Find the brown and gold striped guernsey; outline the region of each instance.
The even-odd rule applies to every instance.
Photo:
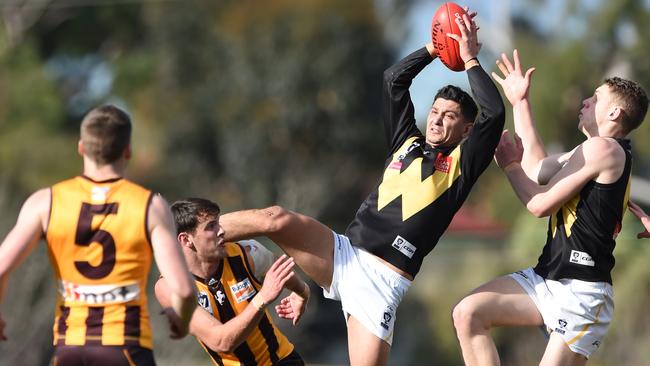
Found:
[[[224,323],[241,313],[259,290],[262,285],[254,276],[244,250],[241,246],[235,243],[226,243],[227,256],[215,274],[206,280],[195,276],[195,281],[198,291],[198,304],[220,321]],[[264,315],[257,326],[243,343],[231,353],[222,353],[213,351],[199,340],[199,342],[212,359],[215,365],[233,366],[238,365],[252,365],[269,366],[275,364],[293,352],[294,347],[274,324],[269,314],[266,310]]]
[[[147,228],[147,214],[152,192],[123,178],[99,182],[80,176],[59,183],[51,187],[51,210],[46,237],[51,261],[57,278],[58,296],[54,329],[54,345],[133,345],[153,349],[147,306],[146,287],[152,260],[152,251]]]

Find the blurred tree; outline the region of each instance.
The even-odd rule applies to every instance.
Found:
[[[128,175],[165,193],[171,199],[189,195],[212,197],[228,209],[266,205],[277,202],[319,217],[342,231],[378,175],[386,152],[379,105],[383,70],[394,58],[372,0],[352,4],[342,1],[273,2],[247,1],[130,2],[116,6],[89,6],[58,0],[29,5],[30,1],[13,3],[21,5],[3,13],[4,19],[29,18],[30,24],[4,23],[14,33],[4,47],[5,64],[0,72],[0,82],[13,88],[0,90],[0,94],[8,107],[1,112],[15,114],[4,119],[5,133],[0,139],[25,136],[47,150],[34,150],[31,143],[21,150],[13,142],[0,149],[0,162],[5,161],[3,179],[16,181],[6,192],[28,191],[80,172],[75,147],[79,118],[92,106],[109,101],[126,107],[134,116],[134,158]],[[328,362],[346,362],[344,327],[339,304],[319,301],[320,296],[314,296],[315,313],[306,317],[296,342],[306,356]],[[51,275],[42,264],[44,253],[36,253],[15,275],[24,275],[39,289],[52,287]],[[29,334],[19,331],[20,321],[10,322],[9,333],[18,340],[50,333],[51,315]],[[409,2],[383,1],[380,11],[393,17],[403,12]],[[18,295],[20,288],[13,281],[5,303],[23,303]],[[50,354],[34,352],[25,364],[41,364]],[[45,291],[38,304],[53,304],[53,291]],[[166,363],[189,358],[185,353],[167,354]],[[19,172],[19,157],[29,157],[30,168]],[[166,351],[168,342],[163,331],[156,340]],[[57,162],[61,151],[68,151],[65,167]],[[154,315],[154,328],[164,330]],[[14,353],[11,359],[22,358],[24,353]],[[25,312],[35,309],[26,305]]]

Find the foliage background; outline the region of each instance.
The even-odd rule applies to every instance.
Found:
[[[226,211],[277,203],[315,217],[342,232],[360,203],[378,179],[386,151],[379,111],[382,71],[410,50],[402,48],[408,36],[413,8],[432,14],[441,2],[382,0],[231,1],[195,0],[0,0],[0,211],[0,230],[8,232],[23,201],[32,191],[80,172],[81,160],[75,155],[79,120],[87,110],[101,103],[114,103],[127,109],[135,120],[134,151],[128,177],[162,192],[170,201],[188,196],[203,196],[218,201]],[[466,4],[482,9],[479,19],[485,44],[481,60],[489,72],[497,54],[517,46],[526,63],[537,66],[531,97],[540,132],[550,150],[566,149],[582,141],[574,126],[580,104],[606,76],[618,74],[650,87],[650,51],[643,41],[650,37],[650,4],[641,0],[506,1],[483,4],[476,0]],[[398,313],[397,329],[390,365],[462,365],[449,314],[454,304],[472,288],[493,277],[534,264],[545,238],[546,220],[535,219],[523,209],[499,170],[490,166],[468,200],[467,207],[507,227],[507,235],[494,238],[471,233],[448,233],[429,257]],[[617,263],[614,273],[617,306],[612,328],[590,365],[647,365],[650,358],[650,320],[644,307],[650,300],[649,245],[634,238],[640,226],[628,215],[616,249]],[[0,365],[45,365],[51,354],[54,286],[44,243],[13,274],[1,308],[10,340],[0,344]],[[302,325],[296,328],[281,324],[304,357],[312,364],[347,364],[345,328],[339,305],[315,295]],[[537,329],[505,329],[494,332],[504,365],[535,365],[544,350],[545,341]],[[210,364],[195,340],[169,341],[157,304],[150,300],[158,364]],[[635,175],[647,178],[650,125],[646,124],[634,133]],[[423,79],[428,96],[445,84],[459,79],[434,61],[435,76]],[[635,197],[643,202],[647,195],[635,188]],[[417,106],[421,122],[428,105]],[[418,45],[426,44],[426,28]],[[550,11],[552,16],[537,16]]]

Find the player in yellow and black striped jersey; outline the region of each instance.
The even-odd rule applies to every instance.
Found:
[[[216,365],[234,366],[239,365],[282,366],[305,365],[292,345],[276,326],[265,308],[279,296],[284,286],[294,292],[280,302],[276,310],[281,317],[293,320],[295,326],[305,309],[309,295],[309,287],[292,272],[293,260],[282,257],[273,263],[273,254],[256,242],[226,243],[223,239],[224,232],[219,224],[220,209],[217,204],[205,199],[191,198],[173,203],[172,208],[178,231],[178,238],[198,289],[198,302],[200,307],[196,309],[190,325],[190,332],[194,335]],[[165,306],[169,301],[165,284],[161,279],[156,285],[156,297]]]
[[[513,107],[516,142],[505,131],[497,148],[495,157],[518,197],[529,211],[538,217],[549,217],[547,240],[536,266],[490,281],[471,292],[454,308],[454,322],[466,364],[498,365],[498,354],[490,335],[491,328],[503,326],[539,326],[552,330],[541,363],[547,365],[585,365],[589,357],[600,345],[611,322],[614,305],[611,272],[615,263],[613,253],[628,203],[632,163],[631,144],[625,137],[642,123],[648,110],[648,95],[638,83],[616,77],[606,79],[583,103],[578,118],[578,128],[587,139],[570,152],[548,156],[536,129],[528,96],[533,68],[522,71],[518,53],[513,51],[513,63],[505,54],[497,64],[503,76],[494,75]]]
[[[294,258],[304,272],[324,289],[325,296],[340,301],[347,323],[350,361],[352,365],[383,365],[387,363],[393,334],[397,308],[425,258],[435,246],[482,173],[490,165],[505,122],[505,109],[498,90],[476,58],[480,49],[477,36],[477,28],[472,13],[457,22],[462,34],[457,40],[474,98],[458,87],[449,85],[438,90],[427,118],[425,134],[416,125],[414,106],[408,91],[413,79],[438,56],[431,43],[407,56],[385,71],[383,89],[383,122],[388,144],[382,179],[361,205],[344,235],[335,234],[331,229],[314,219],[276,206],[260,210],[250,210],[225,214],[222,219],[227,241],[266,235]]]
[[[35,192],[24,204],[15,226],[0,247],[0,288],[5,282],[9,271],[32,250],[41,237],[46,238],[50,259],[56,276],[58,292],[54,332],[54,346],[53,365],[154,365],[152,338],[146,298],[147,278],[154,256],[160,269],[168,278],[173,305],[166,312],[172,325],[172,337],[182,337],[187,333],[188,323],[195,306],[194,293],[190,275],[175,240],[171,214],[164,198],[122,177],[130,154],[131,121],[127,114],[114,106],[103,106],[90,111],[82,121],[79,151],[84,160],[84,174]],[[0,340],[4,339],[3,324],[0,318]]]

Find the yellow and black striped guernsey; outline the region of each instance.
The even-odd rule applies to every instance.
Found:
[[[46,237],[51,261],[57,278],[58,296],[54,329],[54,345],[131,345],[144,347],[149,349],[153,347],[147,307],[146,286],[152,259],[152,251],[147,228],[147,214],[152,192],[125,179],[95,182],[85,177],[76,177],[51,186],[51,210]]]
[[[361,247],[415,277],[425,256],[432,250],[467,197],[474,183],[491,162],[504,125],[505,111],[499,92],[481,66],[471,67],[467,72],[474,99],[480,107],[480,112],[467,138],[457,146],[435,147],[427,144],[425,137],[417,127],[414,115],[414,107],[409,94],[409,88],[414,77],[433,59],[425,47],[407,56],[384,72],[383,113],[385,130],[389,144],[389,152],[384,167],[383,178],[362,204],[346,231],[346,235],[354,246]]]
[[[546,244],[534,270],[541,277],[554,280],[569,278],[592,282],[605,282],[612,283],[611,272],[615,263],[613,252],[615,247],[615,238],[621,230],[623,215],[626,210],[630,189],[630,181],[632,161],[630,140],[625,139],[616,139],[625,153],[626,158],[624,170],[621,176],[616,182],[609,184],[601,184],[592,180],[584,186],[578,194],[562,206],[557,212],[550,216]]]
[[[251,268],[248,257],[242,247],[235,243],[226,243],[227,256],[220,267],[214,275],[206,279],[195,276],[195,281],[198,291],[198,304],[220,321],[224,323],[241,313],[259,290],[262,285],[255,277]],[[264,315],[257,326],[243,343],[231,353],[222,353],[213,351],[199,340],[201,344],[216,365],[233,366],[248,365],[271,366],[293,353],[294,347],[274,324],[268,312],[266,310]]]

